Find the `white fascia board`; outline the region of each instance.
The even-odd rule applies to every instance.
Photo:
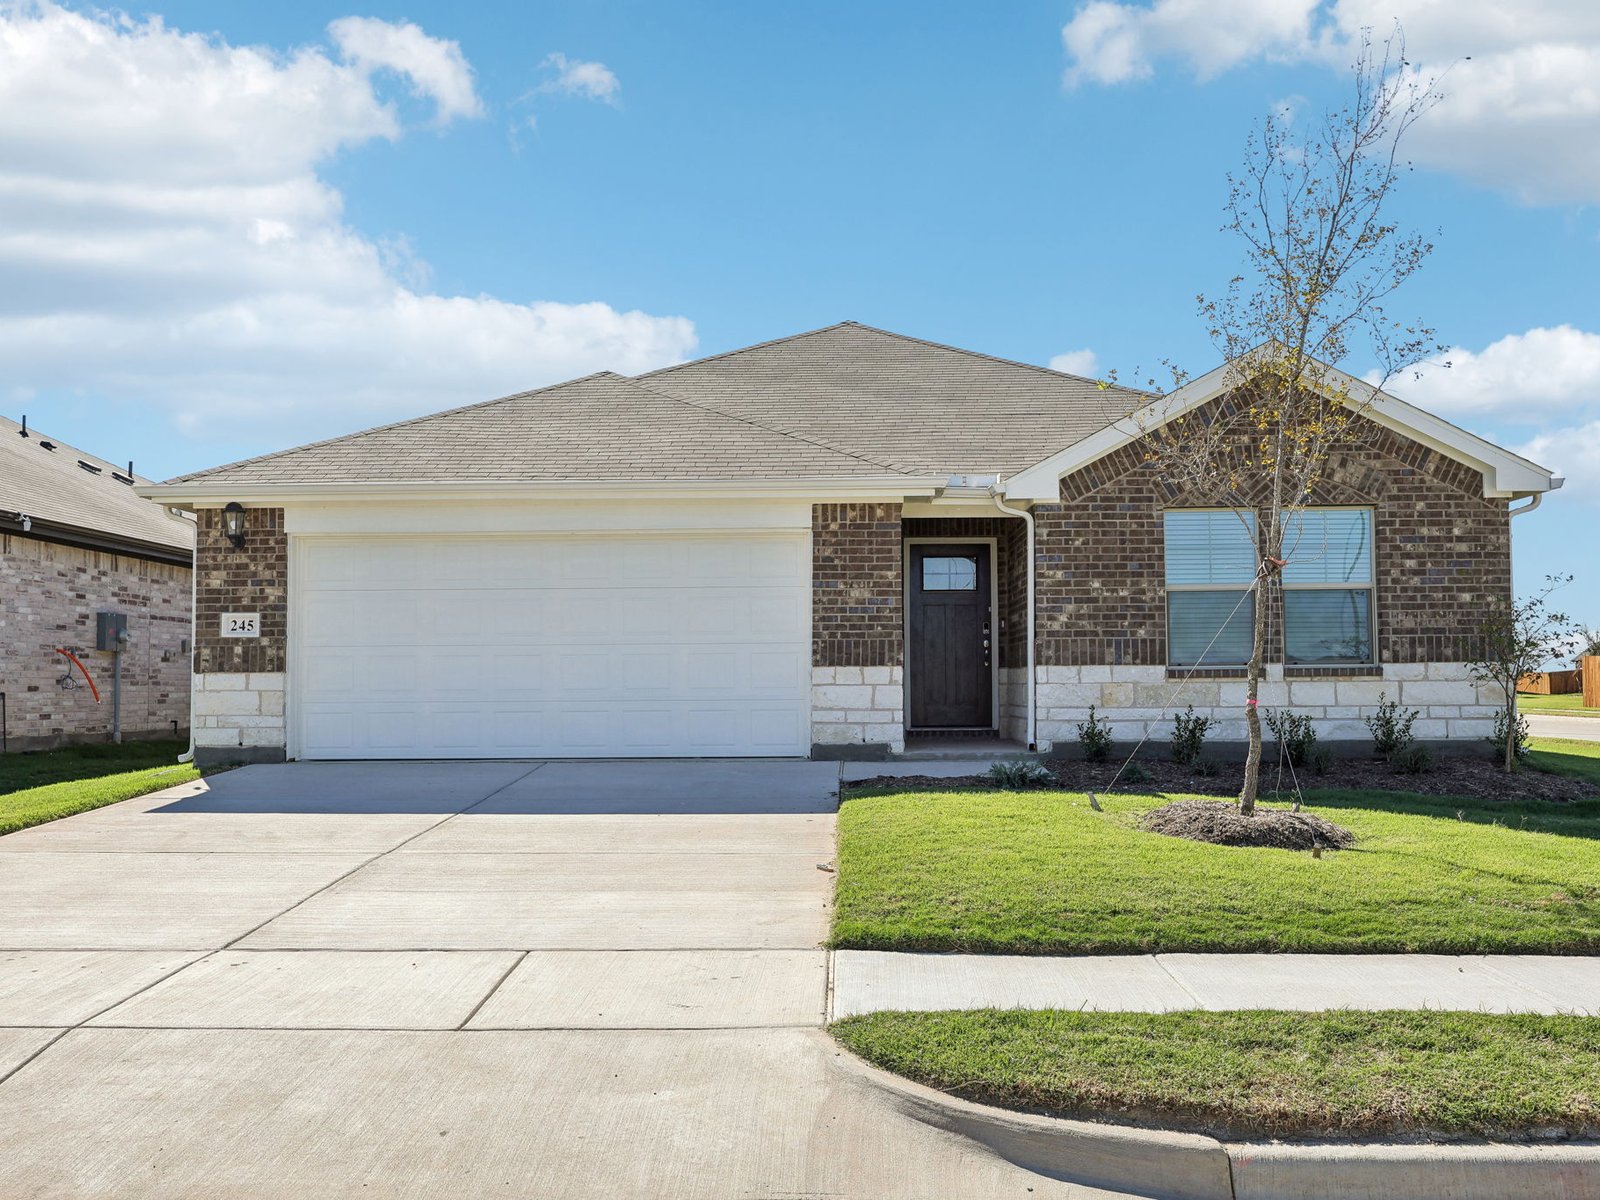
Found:
[[[1562,484],[1549,470],[1337,369],[1330,369],[1361,413],[1378,424],[1481,471],[1485,497],[1514,498],[1555,490]],[[1234,386],[1229,363],[1223,365],[1018,474],[1004,484],[1006,498],[1047,502],[1059,499],[1059,480],[1137,439],[1146,432],[1214,400]]]
[[[363,483],[229,484],[221,480],[199,480],[181,483],[136,486],[136,494],[173,506],[214,507],[233,501],[266,505],[330,500],[384,502],[395,499],[440,501],[465,500],[690,499],[716,500],[813,498],[830,502],[886,500],[933,496],[944,485],[944,479],[888,475],[784,480],[588,481],[539,483],[422,481]]]

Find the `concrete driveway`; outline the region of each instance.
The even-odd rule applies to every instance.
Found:
[[[821,1030],[828,988],[826,936],[838,767],[803,762],[518,763],[261,765],[0,838],[0,1145],[0,1195],[40,1197],[635,1196],[1087,1197],[1109,1195],[1027,1173],[972,1144],[896,1113],[834,1062],[837,1052]]]

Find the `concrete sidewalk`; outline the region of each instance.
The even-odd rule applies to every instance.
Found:
[[[898,953],[842,950],[834,953],[830,1016],[836,1018],[878,1011],[921,1011],[981,1008],[1044,1008],[1158,1012],[1188,1009],[1446,1009],[1471,1011],[1592,1014],[1600,1009],[1600,958],[1555,956],[1329,955],[1305,954],[1178,954],[1083,957],[1043,957]]]

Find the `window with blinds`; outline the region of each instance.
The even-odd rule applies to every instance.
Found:
[[[1369,664],[1374,661],[1373,624],[1374,584],[1372,511],[1364,508],[1317,508],[1291,514],[1285,523],[1283,585],[1285,661],[1292,664]]]
[[[1168,628],[1168,663],[1177,666],[1233,666],[1248,663],[1251,651],[1254,597],[1246,595],[1259,564],[1254,514],[1223,510],[1175,509],[1164,513]]]

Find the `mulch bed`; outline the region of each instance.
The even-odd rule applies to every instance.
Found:
[[[1234,804],[1226,801],[1198,800],[1180,800],[1149,813],[1140,824],[1151,832],[1219,845],[1279,848],[1289,850],[1328,850],[1347,849],[1355,843],[1355,837],[1348,829],[1308,812],[1260,807],[1250,816],[1243,815]]]
[[[1439,756],[1430,770],[1421,774],[1400,774],[1380,758],[1335,759],[1322,775],[1301,767],[1298,776],[1301,788],[1374,790],[1457,797],[1487,801],[1543,801],[1566,802],[1600,796],[1600,788],[1584,780],[1555,775],[1528,767],[1507,776],[1497,761],[1474,755]],[[1094,790],[1152,794],[1169,792],[1236,797],[1242,782],[1243,762],[1217,762],[1215,775],[1199,775],[1190,767],[1158,759],[1136,760],[1145,777],[1131,782],[1123,778],[1114,786],[1109,783],[1123,763],[1121,758],[1096,765],[1078,760],[1051,760],[1047,765],[1057,774],[1063,789],[1074,791]],[[891,787],[924,790],[995,786],[985,774],[952,778],[921,776],[879,777],[852,783],[850,788]],[[1294,799],[1294,782],[1287,767],[1281,773],[1269,749],[1269,761],[1262,763],[1261,782],[1262,799]]]

